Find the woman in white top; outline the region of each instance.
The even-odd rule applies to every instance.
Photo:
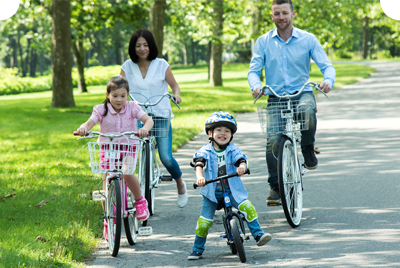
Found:
[[[181,102],[180,93],[180,89],[173,75],[168,63],[163,59],[157,58],[158,52],[152,33],[150,31],[141,29],[137,31],[132,35],[129,46],[129,54],[131,59],[124,62],[121,68],[121,75],[127,78],[129,85],[130,93],[140,93],[141,95],[134,95],[135,99],[141,103],[147,100],[156,101],[160,96],[168,91],[168,85],[170,86],[178,104]],[[178,164],[172,155],[172,128],[170,124],[168,136],[164,138],[156,138],[160,158],[163,164],[176,182],[178,193],[178,204],[181,208],[185,206],[188,199],[185,182],[182,179],[182,173]],[[170,100],[165,98],[154,108],[160,110],[171,109]],[[157,128],[157,120],[155,120],[154,128]],[[172,113],[171,118],[175,117]]]

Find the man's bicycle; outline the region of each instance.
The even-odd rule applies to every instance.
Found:
[[[298,227],[301,221],[303,201],[302,198],[303,186],[302,177],[307,171],[304,167],[302,160],[298,155],[298,151],[297,146],[300,142],[301,131],[308,130],[309,126],[309,115],[308,110],[311,106],[306,103],[291,99],[300,95],[309,84],[321,92],[327,97],[327,96],[319,87],[317,83],[308,80],[298,92],[292,95],[288,94],[278,95],[270,86],[266,85],[262,88],[254,103],[269,90],[276,98],[280,98],[278,102],[270,102],[261,104],[257,107],[261,128],[264,133],[280,135],[277,160],[279,192],[281,197],[281,204],[288,222],[293,228]]]
[[[108,245],[112,256],[117,257],[120,245],[122,220],[124,223],[124,228],[129,245],[134,245],[137,241],[139,231],[138,224],[136,217],[136,209],[134,205],[134,196],[128,188],[123,177],[124,174],[129,175],[135,171],[139,146],[139,139],[135,136],[137,132],[127,132],[116,134],[106,134],[95,131],[89,131],[87,136],[77,139],[89,139],[100,136],[109,138],[109,141],[99,142],[88,142],[88,148],[90,159],[90,166],[93,173],[106,173],[105,177],[98,185],[98,191],[94,191],[92,195],[94,201],[100,201],[104,202],[104,217],[107,221],[108,235]],[[114,142],[114,139],[125,136],[128,142]],[[106,184],[105,190],[100,190],[103,186],[104,180]],[[74,135],[79,137],[79,133],[75,131]],[[128,139],[127,135],[131,136]]]
[[[244,216],[240,211],[236,212],[232,210],[232,206],[230,200],[229,195],[226,189],[224,180],[233,177],[238,176],[237,172],[227,175],[212,179],[205,182],[207,184],[219,181],[221,183],[224,200],[223,200],[222,204],[218,204],[217,210],[224,208],[225,213],[222,218],[222,221],[224,226],[225,232],[222,237],[227,239],[227,243],[230,247],[231,253],[239,256],[241,262],[246,262],[246,256],[243,244],[243,240],[249,240],[249,236],[245,235]],[[247,168],[244,174],[250,174],[250,170]],[[194,190],[199,186],[195,183],[193,184]]]
[[[162,181],[172,181],[172,177],[169,175],[164,175],[162,168],[162,164],[158,161],[158,150],[156,140],[156,138],[163,138],[167,136],[170,127],[171,111],[167,109],[163,110],[159,110],[152,108],[161,102],[165,96],[168,98],[180,109],[179,105],[176,103],[175,98],[172,94],[168,93],[162,94],[156,102],[152,103],[143,95],[139,93],[133,93],[141,96],[139,97],[146,99],[146,101],[138,104],[142,107],[143,111],[151,117],[154,122],[154,127],[149,131],[149,136],[141,139],[139,154],[139,166],[138,177],[140,182],[142,194],[144,195],[148,202],[148,208],[150,215],[154,215],[155,205],[154,198],[156,188],[158,188],[158,184]],[[134,102],[136,100],[131,92],[129,95]],[[147,226],[147,220],[142,222],[142,226]],[[139,122],[138,130],[141,126],[141,122]]]

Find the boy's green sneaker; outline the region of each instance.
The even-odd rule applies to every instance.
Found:
[[[199,253],[195,251],[193,251],[188,257],[187,259],[190,260],[197,260],[202,258],[202,253]]]

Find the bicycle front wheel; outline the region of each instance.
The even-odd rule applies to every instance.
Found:
[[[136,244],[138,237],[138,222],[136,218],[136,211],[135,211],[131,213],[128,213],[128,215],[125,219],[124,217],[124,226],[127,239],[129,244],[132,245]]]
[[[279,190],[282,204],[286,219],[290,225],[294,228],[299,226],[301,220],[302,212],[302,182],[301,173],[299,169],[299,165],[296,165],[295,158],[294,144],[291,139],[286,136],[283,136],[279,146],[278,161],[278,174]]]
[[[121,191],[119,182],[116,178],[108,184],[108,193],[106,201],[106,216],[108,228],[108,238],[109,248],[113,257],[116,257],[118,253],[120,245],[122,216],[121,213],[122,208],[121,207]]]
[[[141,167],[142,169],[141,187],[142,193],[146,199],[148,203],[149,214],[150,213],[151,201],[151,188],[150,190],[151,184],[151,180],[150,176],[151,164],[150,146],[148,142],[145,142],[143,146],[142,153],[142,158],[143,162]],[[146,220],[142,222],[142,226],[147,226],[147,220]]]
[[[233,237],[234,243],[236,245],[237,253],[242,263],[246,262],[246,257],[242,239],[240,235],[239,228],[237,222],[235,218],[232,218],[229,223],[230,223],[231,232]],[[234,252],[231,249],[232,253]]]

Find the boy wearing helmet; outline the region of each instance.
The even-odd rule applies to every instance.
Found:
[[[222,189],[221,185],[216,182],[205,185],[206,180],[237,172],[240,177],[232,177],[224,183],[229,195],[232,205],[246,216],[246,221],[252,235],[256,241],[257,245],[261,246],[267,243],[271,239],[271,235],[263,232],[258,221],[258,216],[252,203],[248,200],[248,194],[240,178],[244,173],[247,167],[247,157],[231,141],[237,129],[237,124],[234,116],[226,112],[221,111],[211,114],[206,122],[205,127],[206,133],[209,137],[210,143],[204,146],[195,154],[193,159],[197,180],[197,185],[201,187],[200,193],[203,197],[201,213],[197,223],[195,240],[192,248],[193,252],[188,257],[189,260],[196,260],[202,258],[202,254],[205,249],[206,238],[209,230],[213,222],[213,218],[219,202],[223,200]]]

